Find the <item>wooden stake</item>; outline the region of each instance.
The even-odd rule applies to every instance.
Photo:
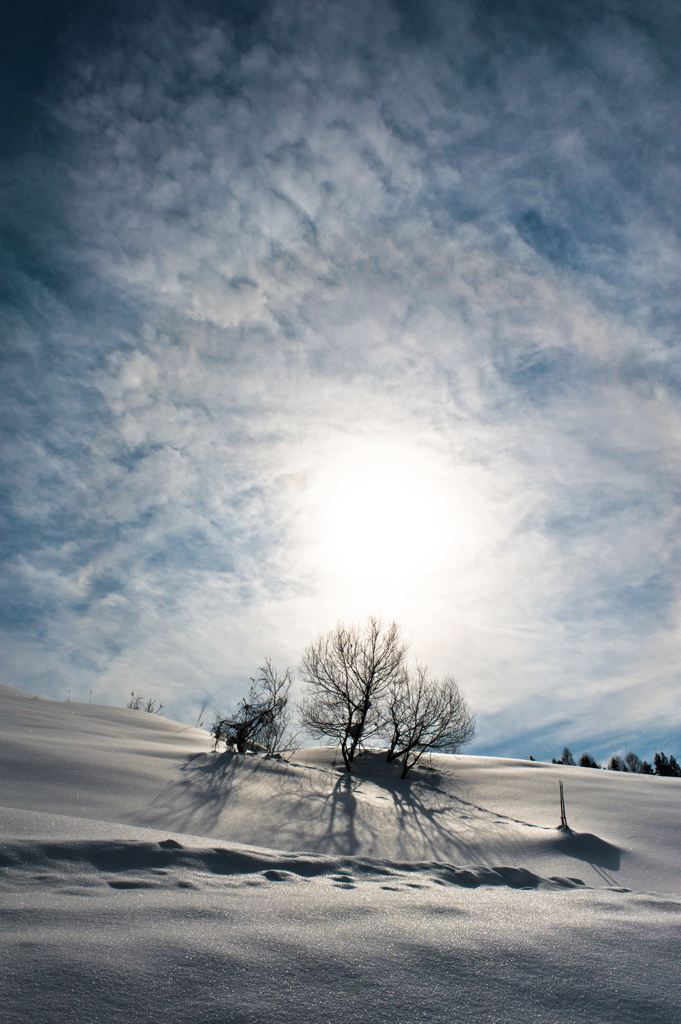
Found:
[[[562,781],[559,781],[560,801],[561,822],[560,827],[561,829],[570,830],[567,822],[566,815],[564,796],[563,785]]]

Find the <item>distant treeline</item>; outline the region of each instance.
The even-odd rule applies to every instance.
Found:
[[[664,752],[654,753],[653,764],[641,759],[631,750],[623,758],[617,754],[612,755],[607,766],[608,770],[650,775],[673,777],[681,777],[681,768],[673,755],[667,757]],[[551,763],[572,766],[577,764],[572,753],[569,748],[564,747],[560,759],[553,758]],[[585,752],[581,756],[578,763],[580,767],[595,768],[601,768],[597,761],[589,754]],[[535,761],[534,757],[530,755],[529,760]]]

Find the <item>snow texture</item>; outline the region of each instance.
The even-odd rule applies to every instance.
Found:
[[[244,1022],[462,1022],[598,1022],[678,1024],[681,1008],[678,968],[681,897],[678,850],[680,781],[491,758],[438,756],[402,782],[398,769],[368,750],[348,777],[334,748],[301,749],[286,759],[212,752],[206,732],[129,709],[51,702],[0,686],[0,903],[3,914],[0,1013],[3,1022]],[[564,783],[570,832],[557,830],[559,778]]]

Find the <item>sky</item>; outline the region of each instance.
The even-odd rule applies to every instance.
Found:
[[[375,614],[400,623],[414,659],[456,679],[478,717],[472,753],[551,759],[567,744],[576,754],[681,749],[679,601],[679,403],[681,13],[673,1],[279,0],[141,3],[34,0],[3,9],[0,37],[0,238],[2,326],[2,682],[42,696],[123,705],[132,691],[163,701],[168,716],[194,725],[203,701],[223,710],[242,696],[264,658],[293,669],[319,632]]]

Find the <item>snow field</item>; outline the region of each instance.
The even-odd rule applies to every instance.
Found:
[[[360,760],[352,778],[341,772],[330,747],[297,751],[289,761],[211,752],[206,733],[135,711],[39,700],[0,687],[0,912],[0,1016],[6,1024],[61,1022],[268,1022],[505,1024],[587,1022],[678,1024],[681,1017],[679,974],[679,782],[488,758],[440,758],[404,782],[372,751]],[[557,778],[564,779],[571,834],[558,833]]]

